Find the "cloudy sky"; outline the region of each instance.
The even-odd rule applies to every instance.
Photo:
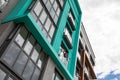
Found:
[[[99,80],[120,80],[120,0],[79,0],[83,15],[82,20],[83,22],[87,33],[93,49],[96,56],[96,62],[95,71],[97,75],[98,79]]]

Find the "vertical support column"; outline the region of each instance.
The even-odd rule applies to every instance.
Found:
[[[80,77],[82,77],[78,80],[84,80],[84,73],[85,61],[85,51],[84,50],[80,50],[82,51],[81,59],[82,69],[80,71]]]

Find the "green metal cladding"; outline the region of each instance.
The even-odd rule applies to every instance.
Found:
[[[33,0],[20,0],[18,4],[16,6],[10,13],[3,21],[3,23],[11,21],[13,21],[18,24],[20,23],[24,23],[29,30],[33,35],[41,46],[52,59],[63,74],[65,76],[66,80],[74,80],[74,78],[76,67],[76,62],[77,58],[76,55],[78,48],[78,40],[80,32],[80,28],[81,18],[82,13],[77,0],[64,0],[66,1],[60,18],[58,23],[56,32],[54,38],[51,45],[50,43],[49,43],[42,32],[40,28],[37,24],[32,16],[29,11],[26,11],[31,4]],[[76,25],[75,23],[76,30],[72,32],[72,44],[73,48],[71,49],[67,48],[69,51],[69,55],[68,55],[70,60],[69,61],[67,69],[62,62],[60,60],[58,56],[59,49],[62,41],[63,41],[63,36],[62,38],[64,31],[64,30],[67,20],[68,14],[71,9],[75,17],[75,21]]]

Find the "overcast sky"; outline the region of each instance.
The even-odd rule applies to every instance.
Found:
[[[97,75],[100,80],[120,80],[120,46],[120,0],[79,0],[83,15],[82,18],[83,23],[85,27],[87,34],[92,46],[94,52],[96,56],[96,62],[95,71]],[[111,73],[114,77],[110,79],[106,78],[108,77],[110,78]]]

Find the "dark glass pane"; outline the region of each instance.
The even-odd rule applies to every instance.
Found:
[[[45,21],[47,17],[47,16],[46,12],[43,10],[41,14],[39,20],[40,18],[40,20],[43,25]]]
[[[30,36],[30,37],[26,44],[24,48],[25,52],[29,55],[32,49],[35,42],[35,40],[33,36]]]
[[[25,55],[26,54],[22,52],[19,56],[13,68],[14,68],[17,73],[21,74],[22,73],[26,63],[27,63],[28,57]]]
[[[22,46],[24,42],[26,37],[27,37],[28,31],[23,27],[22,27],[19,34],[18,35],[15,40],[20,46]]]
[[[34,37],[31,35],[29,39],[30,43],[33,45],[34,45],[35,41]]]
[[[6,75],[7,74],[0,69],[0,80],[4,80],[4,79]]]
[[[55,80],[63,80],[61,76],[61,75],[56,72]]]
[[[34,69],[34,65],[35,66],[31,60],[30,60],[27,65],[23,74],[23,78],[26,80],[30,80],[32,74]]]
[[[3,60],[5,60],[11,67],[15,61],[17,57],[19,52],[20,52],[20,48],[14,43],[12,44],[11,45],[7,52],[6,51],[4,58],[3,56]]]
[[[35,48],[39,53],[41,50],[41,48],[39,44],[36,44]]]
[[[31,80],[38,80],[38,79],[40,75],[40,71],[36,66],[36,68]]]
[[[34,10],[37,16],[39,15],[42,10],[42,6],[40,2],[37,2],[36,6],[35,6]]]

